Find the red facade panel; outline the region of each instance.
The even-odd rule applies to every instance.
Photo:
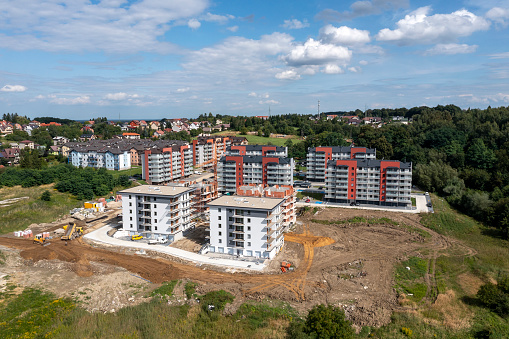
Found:
[[[389,167],[395,167],[400,168],[400,162],[398,161],[381,161],[380,166],[380,201],[385,201],[386,197],[386,169]]]

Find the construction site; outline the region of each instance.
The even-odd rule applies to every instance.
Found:
[[[221,289],[236,295],[235,302],[227,307],[226,312],[233,312],[245,300],[280,300],[286,302],[303,314],[316,304],[330,304],[342,307],[355,326],[379,326],[389,323],[392,312],[402,309],[401,297],[394,287],[394,266],[412,255],[428,260],[428,270],[425,281],[427,290],[426,299],[436,295],[436,280],[434,276],[434,263],[440,252],[453,248],[459,256],[472,255],[474,251],[455,241],[421,226],[419,214],[355,209],[327,208],[301,209],[296,225],[290,232],[284,234],[285,246],[275,259],[265,261],[265,267],[258,271],[192,262],[154,250],[140,250],[134,247],[118,246],[92,241],[85,236],[92,231],[117,225],[118,203],[112,203],[109,210],[98,214],[92,219],[79,220],[70,217],[48,224],[32,225],[33,233],[47,234],[42,241],[17,237],[12,234],[0,236],[0,247],[6,258],[1,272],[10,276],[10,281],[21,287],[40,287],[61,296],[80,298],[83,307],[92,312],[113,312],[125,306],[137,304],[148,300],[141,291],[149,291],[165,281],[178,280],[192,281],[198,284],[197,291],[201,293]],[[195,252],[206,242],[202,225],[185,237],[170,246]],[[62,291],[61,285],[72,286]]]

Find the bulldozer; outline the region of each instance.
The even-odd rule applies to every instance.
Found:
[[[43,238],[42,235],[36,235],[34,238],[33,243],[35,244],[39,244],[43,246],[47,246],[51,244],[45,239],[47,238]]]
[[[82,235],[83,233],[83,227],[81,226],[77,226],[76,223],[72,222],[63,227],[65,232],[63,236],[62,235],[61,240],[72,240]]]

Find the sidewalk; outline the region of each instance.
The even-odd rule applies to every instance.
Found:
[[[153,251],[165,253],[182,259],[191,261],[200,264],[212,265],[217,266],[250,270],[261,271],[266,267],[265,263],[261,263],[257,265],[254,261],[246,261],[221,258],[215,258],[167,246],[157,245],[151,245],[144,243],[116,239],[107,235],[107,232],[113,228],[113,227],[107,225],[85,235],[84,238],[95,241],[112,245]]]
[[[430,212],[430,209],[426,205],[426,197],[423,195],[416,195],[412,194],[411,197],[416,199],[416,207],[412,207],[412,209],[401,207],[393,207],[383,206],[369,205],[351,206],[347,204],[343,204],[327,202],[320,202],[318,203],[314,202],[306,203],[301,201],[296,203],[296,205],[301,207],[305,206],[316,207],[327,207],[344,208],[357,209],[374,210],[395,212],[408,213],[413,213]]]

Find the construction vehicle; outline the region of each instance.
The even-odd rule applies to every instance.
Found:
[[[45,239],[47,238],[43,238],[42,234],[37,234],[34,238],[33,243],[35,244],[39,244],[43,246],[47,246],[51,244]]]
[[[152,245],[155,244],[162,244],[167,243],[168,239],[164,237],[161,236],[156,239],[149,240],[148,244]]]
[[[291,263],[283,261],[281,262],[281,266],[280,268],[283,273],[286,273],[287,271],[291,271],[294,269],[291,267]]]
[[[139,235],[133,235],[131,236],[131,240],[134,241],[143,239],[143,236],[138,234]]]
[[[63,236],[62,235],[61,240],[72,240],[82,235],[83,233],[83,227],[75,225],[77,224],[72,222],[63,227],[65,232]]]

